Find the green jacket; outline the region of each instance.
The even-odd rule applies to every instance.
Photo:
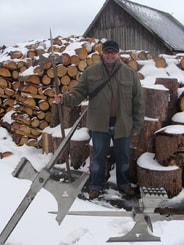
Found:
[[[130,68],[126,65],[122,63],[122,65],[118,71],[114,75],[105,87],[93,98],[89,102],[88,110],[87,115],[87,126],[90,130],[95,131],[108,132],[108,129],[110,113],[111,97],[113,92],[117,112],[116,115],[116,120],[114,137],[117,138],[130,136],[133,133],[138,133],[143,126],[144,120],[144,102],[142,92],[142,88],[140,82],[137,77],[136,73]],[[73,107],[79,105],[99,84],[108,79],[108,74],[102,60],[90,66],[85,70],[80,78],[77,86],[70,91],[64,95],[64,103],[66,106]],[[121,62],[120,60],[116,62],[114,69],[116,69],[117,65]]]

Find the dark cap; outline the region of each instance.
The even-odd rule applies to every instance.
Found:
[[[103,45],[102,50],[105,51],[108,49],[112,49],[116,51],[117,52],[119,52],[119,46],[115,41],[111,40],[104,42]]]

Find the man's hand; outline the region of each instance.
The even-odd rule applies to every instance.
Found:
[[[63,104],[64,100],[63,99],[63,95],[62,94],[58,94],[56,95],[55,96],[54,103],[59,104]]]

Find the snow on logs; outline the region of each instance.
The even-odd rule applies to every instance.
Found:
[[[30,145],[39,146],[39,138],[44,128],[50,125],[53,100],[55,92],[54,83],[54,73],[52,65],[50,40],[46,40],[41,42],[31,42],[22,47],[17,46],[5,49],[3,54],[4,60],[0,64],[0,113],[1,119],[8,111],[14,111],[11,115],[13,122],[8,125],[2,120],[0,121],[1,125],[6,126],[13,133],[13,137],[17,145],[27,144]],[[88,66],[100,60],[100,55],[102,48],[102,40],[91,38],[86,39],[82,38],[76,38],[72,37],[66,38],[57,37],[53,40],[55,56],[58,81],[61,94],[69,91],[78,84],[79,77]],[[128,64],[138,72],[141,67],[137,62],[136,59],[147,59],[150,53],[143,51],[136,52],[134,51],[129,51],[129,59],[123,50],[121,56],[123,62]]]

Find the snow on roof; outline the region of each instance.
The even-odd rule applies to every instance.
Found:
[[[158,10],[142,5],[132,2],[125,0],[116,0],[116,2],[126,8],[127,12],[133,16],[135,18],[150,31],[154,33],[160,37],[166,44],[176,50],[184,50],[184,45],[183,47],[184,39],[184,26],[176,20],[173,16],[168,13]]]

